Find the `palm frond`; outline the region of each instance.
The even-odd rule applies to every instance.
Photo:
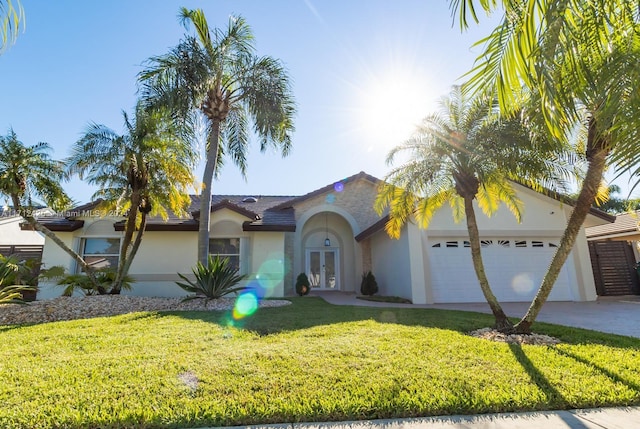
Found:
[[[19,0],[4,0],[0,2],[0,54],[2,54],[9,46],[15,42],[21,25],[24,30],[25,24],[25,19],[24,12]]]

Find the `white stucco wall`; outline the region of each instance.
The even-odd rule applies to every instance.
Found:
[[[123,293],[138,296],[165,296],[169,297],[186,295],[185,291],[174,283],[180,279],[177,273],[191,275],[191,269],[197,258],[197,233],[192,231],[146,231],[143,236],[142,242],[130,269],[129,273],[136,281],[133,286],[133,290]]]
[[[264,292],[266,297],[280,297],[284,296],[284,280],[286,271],[290,269],[291,265],[285,256],[284,238],[285,232],[254,232],[250,238],[251,252],[251,267],[248,279],[245,283],[249,285],[255,282],[260,285],[260,289]]]
[[[398,240],[390,238],[384,231],[377,232],[371,239],[372,272],[375,276],[379,287],[378,295],[397,296],[413,300],[411,271],[410,266],[410,256],[409,241],[406,227]]]
[[[15,216],[9,217],[4,217],[0,216],[0,245],[44,245],[44,236],[38,232],[34,231],[22,231],[19,224],[25,221],[20,217]]]
[[[164,231],[145,231],[140,247],[130,269],[130,274],[144,280],[154,280],[145,276],[164,276],[169,275],[175,277],[178,272],[185,273],[185,269],[190,272],[190,267],[194,265],[197,257],[197,236],[196,232]]]
[[[537,193],[524,187],[514,185],[523,204],[521,223],[518,223],[514,215],[502,203],[497,211],[490,218],[486,216],[474,201],[476,216],[480,233],[485,236],[511,236],[515,235],[530,236],[542,235],[547,236],[554,236],[562,233],[566,225],[566,214],[571,211],[572,207]],[[455,224],[450,206],[446,205],[436,212],[428,229],[429,236],[468,236],[465,219]]]

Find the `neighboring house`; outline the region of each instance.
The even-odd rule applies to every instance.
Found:
[[[455,224],[449,208],[442,208],[434,217],[428,230],[421,230],[411,223],[406,226],[399,240],[390,239],[384,230],[385,219],[372,210],[380,180],[361,171],[360,173],[301,196],[214,196],[212,204],[210,252],[229,257],[242,273],[249,274],[252,282],[266,288],[271,296],[293,295],[296,275],[306,271],[314,289],[359,292],[362,272],[371,270],[377,278],[380,294],[404,297],[416,303],[479,302],[484,300],[475,276],[468,247],[465,222]],[[520,225],[504,206],[491,219],[478,215],[485,264],[497,297],[503,301],[528,301],[534,295],[563,232],[571,208],[568,204],[516,185],[526,210]],[[182,295],[182,291],[173,282],[178,279],[176,272],[188,273],[196,260],[199,197],[193,197],[191,217],[150,220],[140,249],[130,272],[137,280],[132,293],[139,295],[168,296]],[[91,263],[116,266],[124,218],[106,217],[95,210],[96,203],[76,208],[65,217],[42,218],[42,222],[57,233],[67,244],[80,252]],[[549,299],[581,301],[596,299],[585,234],[583,229],[572,252]],[[76,270],[72,259],[47,240],[43,258],[47,266],[62,265],[71,271]],[[613,221],[613,217],[594,209],[586,221],[586,226],[599,225]],[[42,288],[39,296],[43,298],[59,295],[61,291]]]
[[[640,294],[640,284],[636,270],[636,265],[640,259],[640,238],[639,221],[640,211],[616,215],[614,223],[590,227],[586,231],[592,263],[597,293],[602,296]]]
[[[0,208],[0,246],[4,247],[13,246],[43,246],[45,241],[43,235],[35,231],[23,231],[19,225],[25,221],[21,216],[17,215],[12,207],[5,206]],[[36,212],[38,216],[47,215],[51,215],[55,212],[47,208],[37,208]]]
[[[22,231],[21,224],[25,220],[12,209],[6,205],[0,208],[0,255],[7,256],[12,255],[16,257],[20,260],[32,260],[40,261],[42,254],[45,240],[43,235],[35,231]],[[47,208],[40,207],[35,210],[37,215],[50,215],[54,212]],[[33,300],[37,297],[34,292],[23,292],[23,298],[29,301]],[[38,276],[40,268],[38,264],[33,266],[33,274],[34,278]]]
[[[589,241],[621,241],[626,242],[632,245],[634,253],[634,257],[636,261],[640,260],[640,211],[619,214],[615,216],[615,222],[586,228],[586,236]]]

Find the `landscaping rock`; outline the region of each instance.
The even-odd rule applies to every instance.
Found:
[[[107,316],[146,311],[218,311],[231,310],[236,302],[236,298],[223,298],[207,301],[203,299],[198,299],[182,302],[182,298],[142,297],[118,295],[102,295],[100,296],[78,297],[61,297],[49,300],[37,301],[32,302],[27,305],[10,304],[0,305],[0,325],[7,325],[31,323],[39,323]],[[259,308],[282,306],[292,304],[286,300],[264,300],[259,302]]]
[[[547,335],[534,333],[530,334],[504,334],[492,328],[483,328],[468,333],[473,337],[485,339],[492,341],[504,342],[512,344],[542,345],[546,345],[550,346],[558,344],[562,342],[558,339]]]

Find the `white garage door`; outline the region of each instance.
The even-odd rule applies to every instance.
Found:
[[[481,250],[486,273],[495,295],[502,302],[530,301],[535,295],[559,242],[559,238],[538,238],[534,240],[523,238],[482,238],[481,243]],[[472,302],[485,302],[484,297],[482,293],[472,263],[468,240],[456,238],[432,239],[428,242],[429,266],[434,299],[435,303]],[[575,281],[575,270],[571,256],[563,268],[548,300],[569,301],[573,300],[570,284]]]

